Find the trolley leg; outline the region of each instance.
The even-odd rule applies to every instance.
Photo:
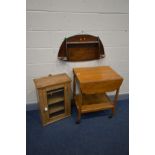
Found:
[[[78,109],[78,114],[76,122],[76,124],[79,124],[81,119],[81,113]]]
[[[113,117],[115,112],[115,108],[110,109],[112,110],[112,112],[109,117],[110,118],[112,118]]]

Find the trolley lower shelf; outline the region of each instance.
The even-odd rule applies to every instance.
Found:
[[[81,105],[81,103],[80,95],[76,95],[75,100],[76,105],[78,110],[80,109],[80,105],[81,107],[81,113],[85,113],[98,111],[103,110],[110,109],[114,108],[114,104],[111,101],[106,94],[95,94],[91,95],[83,95],[83,99],[82,97],[83,101]]]

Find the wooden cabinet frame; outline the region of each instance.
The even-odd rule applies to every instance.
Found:
[[[71,81],[69,77],[65,74],[57,74],[59,75],[47,76],[49,77],[44,77],[37,79],[34,80],[37,90],[39,98],[38,102],[39,104],[41,119],[43,127],[44,126],[51,123],[67,117],[70,116],[71,112],[71,87],[70,85]]]

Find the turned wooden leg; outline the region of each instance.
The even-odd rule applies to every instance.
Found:
[[[113,102],[114,106],[111,110],[112,110],[112,114],[108,117],[111,118],[114,116],[115,111],[115,107],[117,103],[119,91],[119,87],[116,91],[115,97]]]
[[[76,123],[79,124],[80,123],[81,115],[81,111],[82,99],[82,94],[80,90],[80,102],[78,104],[78,109],[77,107],[78,111],[78,114]]]
[[[115,112],[115,108],[110,109],[112,110],[112,112],[109,117],[110,118],[112,118],[113,117]]]
[[[115,110],[115,108],[112,108],[112,116],[114,116]]]
[[[76,89],[76,76],[74,74],[73,81],[73,102],[75,102]]]
[[[80,110],[78,110],[78,114],[76,124],[79,124],[81,119],[81,114]]]

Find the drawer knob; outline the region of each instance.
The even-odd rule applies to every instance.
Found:
[[[46,106],[45,109],[46,113],[48,110],[48,108]]]

